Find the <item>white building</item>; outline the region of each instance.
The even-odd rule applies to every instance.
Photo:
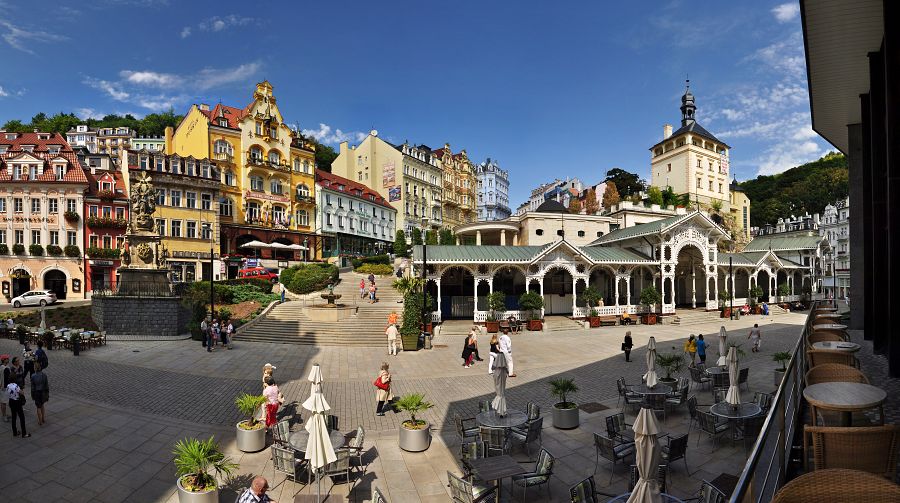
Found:
[[[397,220],[396,211],[378,192],[360,183],[320,170],[316,170],[317,224],[323,237],[322,244],[322,258],[337,257],[341,255],[367,256],[386,253],[391,251],[396,229]]]
[[[494,221],[506,219],[512,214],[509,205],[509,180],[508,171],[500,169],[497,161],[490,158],[475,167],[477,183],[477,221]]]
[[[96,129],[90,128],[86,125],[78,125],[66,132],[67,142],[72,148],[83,147],[87,148],[90,153],[97,153],[98,149],[98,141],[97,143],[98,132]]]
[[[824,210],[819,226],[820,235],[827,239],[831,249],[834,253],[827,260],[825,266],[826,275],[823,282],[826,293],[837,298],[850,297],[850,252],[849,239],[850,235],[849,214],[849,197],[837,202],[833,205],[829,204]]]
[[[153,152],[163,152],[165,149],[165,138],[162,136],[136,136],[131,141],[132,149],[137,150],[147,150]]]

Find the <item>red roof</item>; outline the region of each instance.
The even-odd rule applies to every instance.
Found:
[[[58,133],[43,133],[39,132],[25,133],[18,133],[2,132],[0,136],[0,147],[7,147],[6,152],[0,155],[0,181],[20,181],[13,180],[9,162],[24,156],[30,156],[43,161],[42,174],[38,176],[37,180],[45,182],[58,183],[87,183],[87,179],[74,151],[62,135]],[[67,165],[66,173],[62,180],[56,180],[55,174],[50,165],[51,161],[58,158],[63,158]],[[54,154],[49,153],[49,146],[59,147],[59,152]],[[22,148],[26,145],[34,146],[31,151],[27,151]],[[16,138],[8,139],[6,135],[16,135]]]
[[[238,129],[240,120],[248,114],[250,105],[243,109],[227,106],[220,103],[215,106],[212,110],[207,111],[201,110],[211,123],[218,125],[218,119],[220,114],[227,119],[229,128]]]
[[[99,197],[99,183],[100,179],[105,181],[111,178],[113,182],[113,186],[116,191],[116,200],[119,202],[127,202],[127,195],[123,177],[121,172],[117,171],[113,171],[97,170],[95,175],[88,170],[84,170],[89,186],[85,196],[90,197]]]
[[[362,184],[336,175],[316,168],[315,173],[316,183],[328,189],[349,194],[361,198],[390,209],[394,209],[380,194],[368,187]],[[360,191],[361,195],[356,195],[355,190]]]

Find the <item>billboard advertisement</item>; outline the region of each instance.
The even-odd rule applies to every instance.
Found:
[[[398,186],[389,187],[388,192],[388,202],[392,202],[401,200],[401,188],[398,184]]]
[[[395,177],[395,166],[393,162],[388,162],[382,166],[383,174],[383,187],[386,188],[394,186],[396,182]]]

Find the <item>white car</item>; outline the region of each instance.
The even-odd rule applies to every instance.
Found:
[[[54,304],[57,300],[56,294],[54,292],[47,290],[32,290],[12,299],[11,302],[14,307],[18,308],[23,306],[36,305],[44,306],[50,304]]]

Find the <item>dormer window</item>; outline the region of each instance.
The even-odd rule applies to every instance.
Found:
[[[181,171],[180,160],[176,158],[172,158],[170,161],[170,166],[173,173],[180,173]]]
[[[65,175],[65,165],[61,164],[58,164],[54,166],[54,168],[55,179],[58,181],[64,180],[63,179]]]
[[[36,180],[40,174],[38,165],[29,165],[29,180]]]
[[[16,133],[7,133],[6,135],[6,139],[9,140],[15,140],[17,137]]]
[[[218,125],[224,127],[228,127],[228,122],[226,118],[220,118],[218,121]]]
[[[195,161],[190,159],[186,162],[186,174],[190,176],[195,176]]]
[[[22,148],[23,151],[29,152],[33,152],[33,150],[35,146],[33,145],[23,145]]]
[[[8,146],[6,145],[0,145],[0,154],[4,154],[7,152]]]
[[[108,182],[99,182],[99,190],[111,192],[112,190],[112,183]]]
[[[156,171],[160,172],[164,172],[165,168],[165,161],[163,157],[157,157],[156,160]]]
[[[210,165],[206,162],[201,162],[200,165],[200,176],[204,178],[210,178]]]
[[[60,151],[60,146],[56,145],[50,145],[52,146],[48,146],[48,153],[51,155],[58,155]]]

